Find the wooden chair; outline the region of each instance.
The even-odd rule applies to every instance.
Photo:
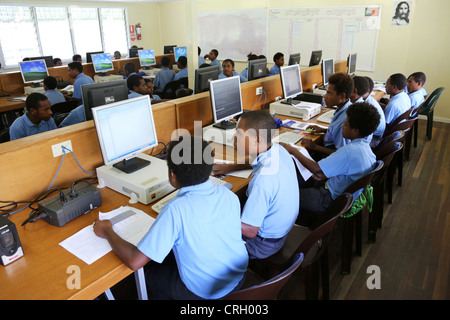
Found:
[[[298,253],[291,258],[289,267],[279,274],[271,279],[260,284],[247,288],[242,289],[234,293],[228,295],[223,298],[225,300],[276,300],[277,297],[280,291],[303,262],[304,257],[304,253]]]
[[[427,98],[420,109],[419,112],[420,115],[426,115],[427,117],[427,125],[426,134],[428,138],[428,140],[431,140],[432,135],[432,131],[434,111],[435,106],[441,94],[445,88],[444,87],[440,87],[436,89],[427,97]],[[414,146],[417,146],[417,137],[415,134],[414,142]],[[416,124],[415,131],[416,133],[418,129],[418,124]]]
[[[0,143],[6,142],[11,140],[10,139],[9,128],[6,128],[0,131]]]
[[[252,261],[250,268],[258,274],[262,275],[267,278],[266,274],[272,275],[277,273],[280,268],[290,259],[296,254],[303,252],[306,257],[300,269],[304,275],[305,283],[305,293],[306,299],[318,299],[319,291],[319,270],[320,268],[322,287],[322,299],[329,299],[329,275],[328,252],[328,243],[332,232],[335,228],[338,217],[348,210],[352,203],[353,199],[352,195],[348,193],[344,193],[335,199],[325,213],[320,213],[323,223],[313,230],[295,224],[288,234],[285,242],[281,250],[275,254],[265,259]]]
[[[342,224],[343,229],[342,233],[343,237],[342,241],[341,270],[342,274],[350,274],[353,248],[353,239],[355,236],[356,248],[356,252],[360,257],[362,254],[362,212],[364,208],[362,208],[359,212],[349,217],[342,217],[339,219]],[[354,182],[346,188],[345,193],[353,193],[361,189],[364,189],[371,184],[372,180],[376,173],[382,169],[384,165],[383,161],[378,160],[375,169]],[[370,213],[369,216],[369,230],[373,230],[376,221],[374,215]],[[352,206],[356,205],[354,201]]]

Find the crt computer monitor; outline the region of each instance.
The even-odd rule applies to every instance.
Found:
[[[98,51],[94,52],[87,52],[86,55],[86,63],[90,63],[93,62],[92,59],[92,55],[96,54],[100,54],[105,52],[103,51]]]
[[[247,72],[248,70],[248,77],[247,75],[248,81],[249,81],[264,77],[266,76],[267,63],[267,59],[255,59],[257,60],[252,60],[248,61]]]
[[[177,62],[179,57],[181,56],[185,56],[187,59],[187,48],[185,47],[176,47],[174,48],[175,62]]]
[[[140,153],[158,145],[157,137],[150,99],[148,95],[125,100],[107,105],[97,107],[92,109],[93,113],[94,121],[101,150],[103,159],[105,165],[112,165],[116,168],[126,173],[132,173],[150,164],[150,161],[135,157]]]
[[[230,122],[229,120],[243,113],[243,108],[242,101],[240,80],[239,76],[234,76],[212,81],[210,83],[210,94],[214,123],[214,127],[226,130],[236,128],[236,122]]]
[[[38,83],[43,81],[45,77],[49,76],[45,60],[30,60],[28,61],[23,61],[19,62],[19,65],[24,83],[33,83],[33,86],[37,86]]]
[[[355,74],[356,70],[356,65],[357,55],[356,53],[352,53],[351,55],[350,53],[347,59],[347,66],[348,74],[352,76]]]
[[[296,64],[300,65],[300,57],[301,57],[300,53],[293,53],[295,54],[290,54],[288,65],[292,65]]]
[[[302,86],[300,69],[300,65],[294,64],[296,65],[281,67],[280,70],[280,75],[282,87],[283,94],[285,99],[288,100],[285,102],[291,104],[293,99],[303,93]]]
[[[52,67],[54,67],[53,58],[53,56],[40,56],[38,57],[31,57],[28,59],[33,60],[45,60],[45,61],[47,68]]]
[[[128,89],[126,79],[120,80],[105,82],[89,84],[81,86],[82,94],[82,101],[84,108],[86,121],[93,119],[92,108],[99,106],[117,102],[128,99]]]
[[[323,86],[329,85],[328,84],[328,80],[329,76],[333,74],[335,69],[334,68],[334,59],[324,59],[323,61],[322,59],[321,69],[323,81]]]
[[[156,65],[156,60],[154,50],[139,50],[138,52],[139,60],[141,67],[148,67],[154,65]]]
[[[194,92],[195,94],[207,91],[209,91],[210,87],[210,82],[218,79],[220,72],[219,65],[214,65],[216,66],[211,66],[197,69],[195,70],[194,79]]]
[[[178,46],[176,45],[167,45],[165,46],[164,46],[163,50],[164,54],[167,54],[174,53],[174,48]]]
[[[309,66],[312,66],[319,65],[322,57],[322,50],[314,50],[313,52],[312,50]]]
[[[129,53],[128,58],[133,58],[138,57],[138,52],[141,50],[143,50],[143,47],[139,47],[137,48],[131,48],[129,49]]]
[[[108,71],[112,71],[115,69],[114,68],[111,56],[109,53],[103,53],[99,54],[96,54],[92,55],[92,59],[94,70],[95,73],[99,73],[101,75],[106,75],[107,70]]]

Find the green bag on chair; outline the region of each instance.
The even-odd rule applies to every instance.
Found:
[[[355,215],[356,214],[366,206],[369,212],[372,212],[373,200],[373,187],[369,185],[365,189],[361,194],[353,203],[351,208],[345,213],[340,216],[344,218],[349,218]]]

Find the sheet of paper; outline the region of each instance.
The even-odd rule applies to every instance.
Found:
[[[229,175],[241,178],[248,178],[252,172],[252,169],[247,169],[243,170],[240,170],[232,171],[226,174],[227,176]],[[233,161],[218,159],[214,159],[214,163],[229,164],[235,163]]]
[[[110,220],[113,224],[113,230],[122,238],[135,245],[138,243],[150,228],[155,219],[142,211],[132,207],[125,206],[106,213],[99,212],[99,220]],[[70,237],[62,241],[60,245],[67,250],[89,265],[97,260],[112,250],[107,240],[101,238],[96,236],[93,230],[93,225],[89,225]]]
[[[291,119],[287,119],[282,121],[284,127],[288,127],[294,129],[300,130],[304,130],[311,124],[307,122],[302,122]]]
[[[301,164],[297,158],[292,155],[291,156],[294,160],[300,173],[305,181],[309,179],[313,174],[306,168]],[[294,147],[300,151],[304,156],[314,161],[307,150],[303,147],[301,147],[291,143],[290,145]]]

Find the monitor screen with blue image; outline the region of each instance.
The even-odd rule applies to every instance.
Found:
[[[187,48],[185,47],[175,47],[174,50],[175,57],[175,61],[177,62],[179,57],[182,56],[183,56],[187,57]]]
[[[154,52],[154,50],[139,50],[138,52],[139,58],[139,60],[141,67],[145,67],[149,66],[156,65],[156,60]]]
[[[43,81],[46,76],[48,76],[48,73],[46,65],[45,60],[33,60],[29,61],[25,61],[19,62],[21,73],[24,83],[35,83]]]
[[[114,68],[112,61],[111,56],[109,53],[104,53],[100,54],[96,54],[92,55],[92,59],[94,70],[97,73],[103,73],[107,71],[111,71],[115,69]]]

